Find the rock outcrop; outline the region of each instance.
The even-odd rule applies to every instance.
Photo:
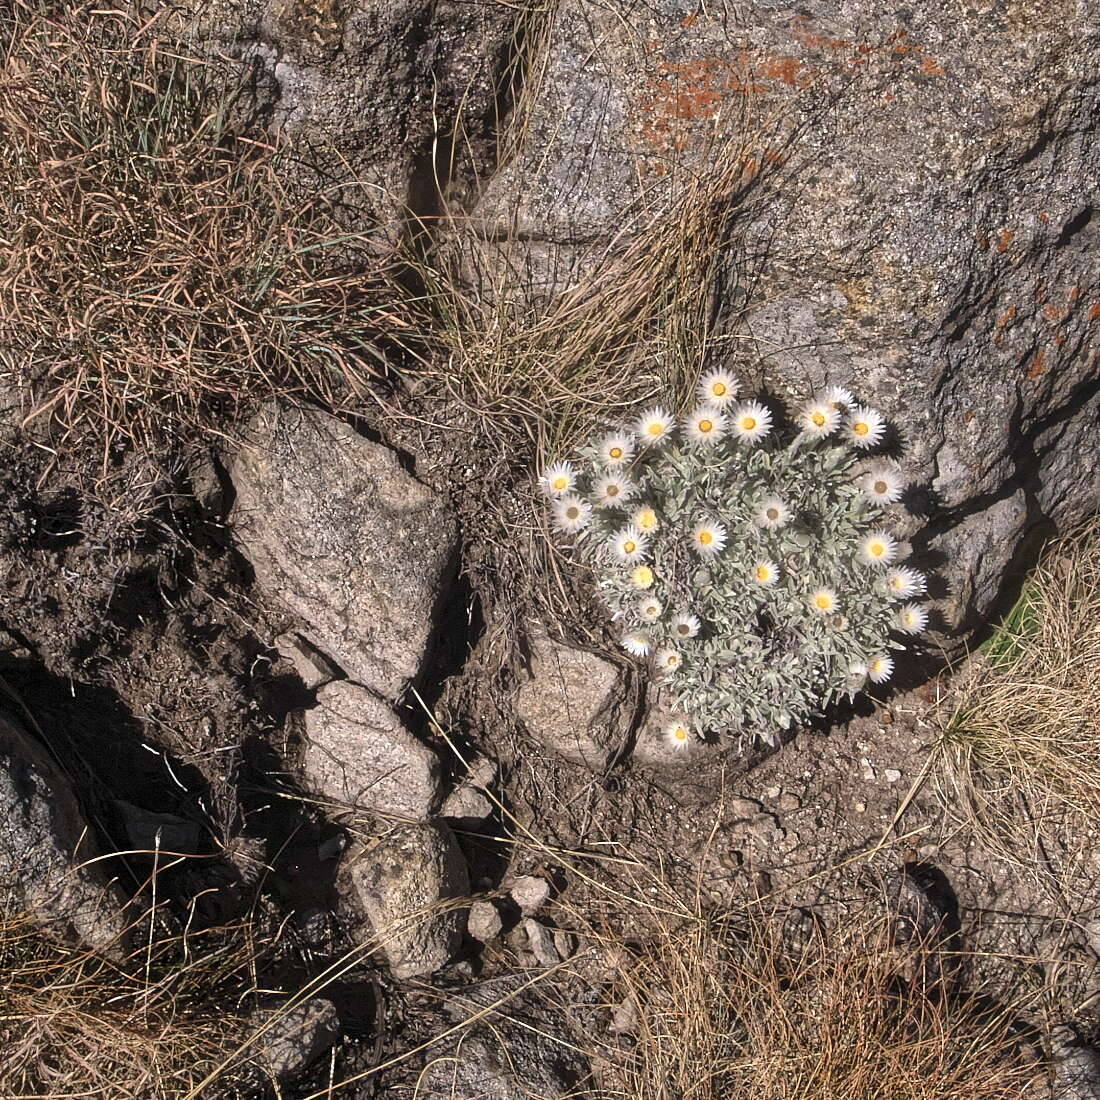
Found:
[[[444,500],[405,470],[394,451],[361,437],[345,423],[318,411],[271,403],[252,423],[229,471],[236,494],[230,518],[234,533],[260,584],[298,616],[298,633],[339,665],[348,676],[386,698],[396,697],[418,674],[432,635],[436,612],[452,577],[457,549],[457,525]]]
[[[294,1080],[313,1062],[332,1046],[341,1033],[339,1015],[333,1002],[324,997],[314,997],[287,1010],[279,1008],[257,1010],[252,1019],[258,1035],[250,1045],[249,1054],[252,1061],[265,1076],[276,1081],[285,1082]]]
[[[448,903],[469,893],[468,874],[464,858],[450,829],[442,821],[394,828],[370,851],[350,851],[340,874],[350,882],[350,892],[368,918],[369,925],[362,934],[376,936],[394,977],[400,979],[427,976],[450,963],[461,945],[467,911]]]
[[[578,0],[556,5],[541,80],[531,88],[523,151],[490,181],[475,212],[530,295],[552,293],[576,285],[616,243],[629,241],[665,202],[679,219],[701,179],[712,218],[736,211],[720,298],[717,334],[735,336],[733,366],[748,385],[799,401],[827,383],[844,385],[888,416],[914,487],[907,498],[916,560],[941,572],[945,626],[964,631],[994,607],[1012,570],[1028,552],[1029,536],[1082,519],[1100,504],[1100,380],[1095,351],[1100,324],[1100,254],[1095,189],[1081,186],[1100,177],[1100,144],[1090,138],[1100,106],[1100,30],[1085,8],[1068,0],[1023,9],[909,4],[845,5],[819,0],[795,8],[779,5],[703,8],[692,0],[662,0],[640,12]],[[736,143],[732,162],[721,155],[726,137]]]
[[[305,733],[300,767],[307,785],[322,797],[348,806],[420,820],[427,817],[436,807],[441,796],[441,766],[437,754],[410,733],[390,706],[362,687],[342,680],[328,684],[317,691],[317,704],[305,712]]]
[[[535,1096],[548,1100],[586,1095],[585,1086],[590,1083],[590,1070],[570,1039],[564,1023],[545,1008],[520,995],[508,1000],[506,1012],[490,1016],[490,1026],[478,1025],[461,1029],[458,1041],[450,1049],[434,1050],[421,1082],[420,1094],[426,1100],[477,1100],[490,1096],[496,1100],[528,1100]],[[479,1005],[508,993],[504,982],[495,982],[462,991],[446,1018],[449,1024],[462,1021],[463,1005],[470,1015]],[[441,1019],[439,1031],[446,1030]]]
[[[392,242],[410,216],[430,218],[438,212],[437,180],[457,196],[495,159],[495,121],[508,102],[507,82],[518,35],[519,11],[507,5],[462,4],[451,0],[403,0],[394,6],[368,1],[348,5],[331,0],[186,0],[172,9],[185,36],[219,58],[231,58],[252,70],[254,109],[269,118],[272,129],[315,155],[292,160],[290,167],[298,185],[315,195],[323,191],[356,230],[374,230],[381,241]],[[328,161],[327,170],[318,170],[317,150]]]
[[[44,749],[14,720],[0,713],[0,863],[0,897],[12,912],[24,911],[61,937],[73,937],[93,949],[116,955],[126,946],[126,929],[120,891],[107,881],[101,865],[91,862],[99,854],[70,782]]]
[[[541,636],[532,640],[526,676],[519,686],[515,698],[516,712],[528,733],[547,748],[567,759],[597,771],[605,766],[621,732],[624,695],[621,673],[616,665],[595,653],[575,648]]]

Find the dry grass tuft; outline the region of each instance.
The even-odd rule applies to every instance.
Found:
[[[337,249],[365,258],[369,240],[343,231],[322,195],[309,202],[291,198],[279,180],[284,153],[233,131],[228,118],[248,87],[214,87],[209,70],[136,6],[15,0],[0,15],[0,359],[34,394],[31,418],[51,418],[66,446],[89,436],[97,442],[106,468],[126,452],[174,444],[191,429],[223,427],[245,402],[286,392],[336,405],[344,395],[359,393],[380,370],[379,337],[391,318],[361,274],[336,274],[328,262]]]
[[[476,228],[458,225],[448,253],[452,266],[439,262],[419,268],[432,316],[429,323],[446,350],[446,367],[429,366],[478,417],[486,434],[495,438],[505,431],[524,438],[539,460],[569,450],[597,426],[636,410],[648,401],[684,403],[704,365],[725,355],[725,341],[715,333],[715,297],[720,283],[735,277],[731,258],[739,227],[747,216],[761,182],[749,140],[716,142],[704,169],[687,176],[673,198],[652,209],[642,203],[612,241],[576,261],[569,288],[542,296],[531,289],[532,275],[522,270],[524,242],[481,239]]]
[[[638,1018],[630,1041],[599,1053],[608,1069],[604,1096],[654,1100],[682,1097],[708,1100],[1018,1100],[1036,1071],[1020,1055],[1012,1011],[989,1000],[928,999],[905,982],[903,965],[882,922],[853,930],[834,942],[819,934],[795,949],[780,919],[758,917],[738,927],[698,918],[664,930],[624,962],[618,994],[631,998]]]
[[[178,1100],[240,1043],[248,1030],[247,1019],[223,1008],[230,996],[248,981],[248,937],[223,933],[217,943],[209,936],[192,937],[186,951],[180,940],[166,939],[119,964],[78,949],[60,945],[23,917],[0,914],[0,1094],[6,1097],[71,1098]],[[246,1094],[246,1078],[233,1070],[220,1074],[216,1088],[203,1095],[229,1097]]]
[[[1100,675],[1100,524],[1094,522],[1051,544],[1024,586],[1019,602],[960,677],[937,747],[943,764],[949,802],[963,805],[986,839],[1017,863],[1035,856],[1044,862],[1043,836],[1088,837],[1100,815],[1100,713],[1096,705],[1096,685]]]

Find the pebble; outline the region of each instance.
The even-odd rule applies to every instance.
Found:
[[[525,915],[535,911],[543,905],[548,900],[550,893],[550,884],[546,879],[531,875],[524,875],[516,878],[509,887],[509,892],[514,901]]]
[[[884,773],[884,777],[889,784],[896,784],[901,780],[902,776],[901,770],[893,769],[887,769]]]
[[[861,814],[866,812],[867,808],[866,802],[858,801],[854,805],[854,809],[856,813]]]
[[[502,929],[502,920],[496,908],[491,902],[483,901],[476,901],[471,904],[468,920],[468,932],[475,939],[483,943],[487,943],[499,936]]]
[[[545,967],[551,967],[556,965],[562,960],[555,945],[553,930],[531,918],[527,918],[523,923],[531,950],[539,964]]]

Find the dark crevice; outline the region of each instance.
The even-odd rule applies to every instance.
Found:
[[[152,814],[170,815],[189,825],[199,839],[196,849],[175,867],[158,875],[158,894],[169,901],[182,919],[194,895],[192,888],[197,878],[218,883],[231,893],[241,880],[236,867],[219,857],[215,838],[225,831],[210,817],[211,792],[202,772],[160,747],[114,691],[104,686],[58,678],[34,661],[11,659],[3,662],[3,680],[18,703],[15,713],[30,735],[38,739],[66,774],[103,853],[129,853],[103,861],[104,870],[128,884],[131,892],[142,889],[153,867],[153,854],[136,854],[129,824],[134,807]],[[205,906],[211,918],[225,917],[223,895],[221,912],[210,903]]]
[[[446,728],[453,747],[441,742],[432,725],[436,709],[443,697],[449,681],[460,674],[484,632],[485,625],[481,600],[456,560],[451,567],[455,572],[455,580],[441,600],[434,617],[434,626],[420,674],[397,701],[396,708],[412,732],[435,747],[446,770],[452,778],[462,770],[462,761],[472,759],[477,753],[463,730],[452,727]]]
[[[1081,210],[1075,216],[1065,223],[1056,242],[1057,247],[1063,247],[1068,244],[1073,237],[1088,227],[1091,222],[1094,211],[1092,206],[1086,206]]]
[[[990,624],[1004,616],[1014,603],[1029,570],[1033,567],[1046,540],[1057,533],[1057,525],[1039,499],[1044,486],[1043,475],[1046,455],[1057,446],[1057,438],[1040,446],[1038,441],[1053,430],[1070,422],[1100,394],[1100,378],[1093,378],[1078,387],[1067,400],[1025,429],[1021,424],[1023,413],[1019,407],[1014,412],[1008,435],[1017,441],[1009,456],[1014,472],[994,489],[971,498],[964,504],[941,513],[911,539],[913,562],[926,568],[935,568],[938,560],[942,564],[942,554],[932,548],[934,542],[969,519],[1022,492],[1026,511],[1024,523],[1025,536],[1016,548],[1002,573],[997,595],[988,613],[980,618],[972,608],[967,608],[960,622],[951,632],[956,638],[974,634],[978,644],[988,636]]]
[[[495,176],[507,156],[506,130],[513,119],[542,38],[538,32],[548,17],[547,9],[529,8],[516,16],[498,55],[492,77],[493,99],[479,115],[465,111],[466,94],[458,89],[451,90],[457,101],[450,115],[434,134],[429,146],[414,159],[408,183],[406,233],[413,255],[423,255],[434,242],[434,229],[443,219],[456,212],[468,212],[476,202],[484,180]],[[455,196],[456,183],[465,186],[465,199]],[[437,82],[442,83],[441,74],[436,74]]]

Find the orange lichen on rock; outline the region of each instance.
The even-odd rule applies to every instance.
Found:
[[[1088,312],[1087,317],[1090,322],[1100,319],[1100,301],[1096,301],[1090,308]]]
[[[749,50],[741,50],[733,57],[706,56],[679,61],[658,60],[633,103],[641,139],[650,150],[661,153],[684,150],[705,133],[705,125],[718,117],[724,103],[735,97],[757,96],[766,92],[770,83],[803,88],[813,77],[798,58],[787,56],[759,55]]]
[[[777,57],[766,60],[762,67],[763,75],[770,79],[777,80],[789,86],[797,86],[803,83],[801,62],[797,58],[791,57]]]
[[[1015,232],[1006,228],[1002,230],[998,238],[996,249],[997,253],[1003,253],[1008,250],[1015,236]]]
[[[1044,349],[1040,348],[1034,352],[1026,377],[1033,382],[1046,373],[1047,366],[1045,353]]]
[[[1005,310],[997,319],[995,323],[997,327],[1002,327],[1012,322],[1017,313],[1017,307],[1014,305]]]

